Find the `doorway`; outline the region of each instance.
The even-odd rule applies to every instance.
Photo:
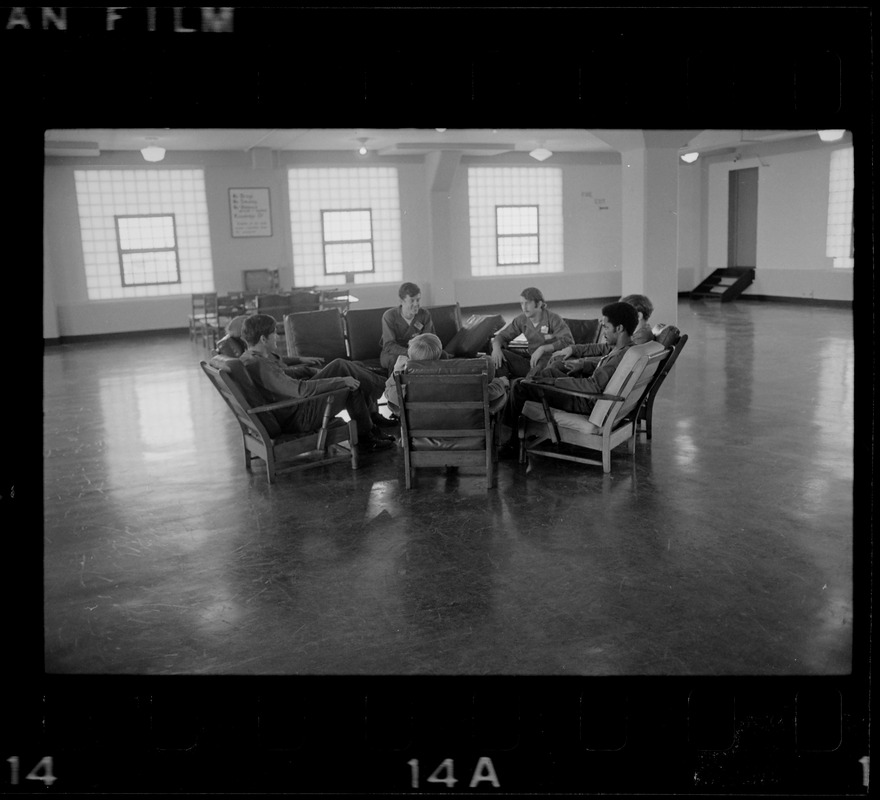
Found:
[[[728,267],[756,267],[758,180],[758,167],[733,170],[729,171],[728,238]]]

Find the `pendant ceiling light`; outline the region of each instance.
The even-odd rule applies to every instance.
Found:
[[[682,161],[689,164],[695,162],[699,157],[699,152],[689,152],[681,155],[680,157]]]
[[[156,140],[155,138],[150,138],[148,146],[144,147],[140,151],[144,159],[149,162],[160,162],[165,158],[166,149],[155,144]]]
[[[543,161],[547,159],[553,155],[552,151],[549,150],[542,146],[531,151],[529,154],[531,157],[539,161]]]

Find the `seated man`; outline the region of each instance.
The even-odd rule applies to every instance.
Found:
[[[360,440],[358,446],[362,452],[371,452],[393,447],[394,437],[384,435],[371,419],[370,404],[374,392],[369,385],[359,380],[357,366],[343,359],[335,359],[312,377],[300,379],[290,377],[276,350],[276,320],[268,315],[256,314],[247,318],[243,326],[242,333],[249,349],[240,357],[251,378],[269,403],[289,398],[302,398],[344,387],[351,389],[345,408],[356,424]],[[296,410],[289,410],[290,417],[296,414]],[[284,424],[280,418],[279,423],[284,429]],[[284,415],[283,410],[275,416]]]
[[[613,345],[608,342],[577,345],[560,350],[552,354],[548,367],[532,375],[536,377],[563,377],[583,370],[583,364],[579,363],[582,358],[594,363],[612,351]],[[653,311],[653,303],[644,295],[633,294],[622,297],[619,302],[628,303],[636,309],[639,321],[631,337],[632,344],[636,345],[646,343],[655,339],[651,326],[647,322]]]
[[[425,333],[434,333],[434,326],[429,310],[420,307],[421,297],[420,289],[415,283],[405,282],[399,287],[399,297],[402,303],[397,307],[386,310],[382,318],[382,330],[380,364],[390,373],[398,356],[406,354],[409,341],[415,336]]]
[[[231,319],[226,326],[226,335],[217,342],[216,350],[218,354],[231,357],[240,358],[246,351],[248,346],[242,337],[242,329],[244,322],[248,319],[248,315],[240,315]],[[278,355],[285,367],[285,372],[291,377],[301,379],[315,376],[325,359],[317,357],[306,357],[284,356]]]
[[[436,335],[428,333],[415,336],[409,342],[407,354],[399,356],[392,373],[402,372],[408,361],[430,361],[443,359],[442,343]],[[490,403],[505,395],[510,384],[506,377],[492,379],[488,387],[488,396]],[[388,379],[385,386],[385,393],[388,404],[395,412],[399,414],[399,404],[396,386],[393,373]]]
[[[628,303],[614,302],[602,308],[602,328],[611,350],[596,361],[585,359],[567,376],[534,376],[534,381],[563,389],[585,392],[602,393],[629,347],[635,344],[631,337],[638,323],[638,316],[634,307]],[[517,421],[526,400],[539,400],[540,396],[531,385],[517,382],[513,392],[512,401],[508,405],[506,421],[511,430],[510,439],[500,450],[499,456],[503,458],[514,458],[518,456]],[[552,406],[558,409],[586,415],[590,414],[595,403],[593,398],[554,394],[551,389],[546,389],[545,395]]]
[[[551,354],[575,343],[570,330],[560,316],[548,310],[540,289],[530,287],[522,291],[520,302],[522,313],[498,332],[492,340],[492,358],[497,370],[504,370],[505,374],[515,377],[524,377],[533,371],[545,367],[549,361]],[[529,359],[504,347],[521,334],[525,335],[528,345]]]

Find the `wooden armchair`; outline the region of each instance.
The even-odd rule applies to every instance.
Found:
[[[598,342],[601,334],[601,319],[585,319],[563,318],[563,320],[568,326],[572,334],[575,344],[592,344]]]
[[[576,392],[538,383],[531,379],[523,379],[524,384],[532,386],[540,397],[540,402],[532,400],[525,403],[518,421],[518,434],[520,442],[520,463],[527,463],[530,456],[543,456],[602,466],[605,473],[611,472],[611,451],[625,441],[630,442],[630,451],[634,452],[636,436],[635,414],[662,360],[669,352],[659,342],[650,342],[630,347],[623,357],[602,394]],[[564,395],[594,399],[595,403],[589,416],[553,408],[553,399]],[[588,457],[591,451],[601,452],[601,461]]]
[[[411,489],[415,470],[420,467],[475,466],[485,470],[489,488],[495,487],[497,471],[497,419],[507,400],[507,394],[490,404],[488,386],[494,374],[494,366],[489,359],[480,358],[459,360],[410,361],[403,372],[394,373],[401,423],[401,443],[404,455],[406,489]]]
[[[349,308],[343,316],[349,357],[353,361],[357,362],[380,375],[387,377],[389,371],[382,367],[380,361],[382,346],[382,318],[386,310],[385,308],[364,309],[355,309]]]
[[[652,437],[652,420],[654,399],[661,385],[671,370],[688,339],[688,334],[681,334],[677,327],[669,325],[657,325],[654,329],[655,340],[665,347],[667,351],[635,411],[633,416],[636,434],[645,433],[649,441]]]
[[[242,432],[246,470],[250,471],[252,457],[259,457],[265,461],[269,483],[275,483],[276,471],[302,469],[350,460],[352,469],[358,468],[357,431],[354,421],[346,422],[336,415],[345,405],[349,389],[341,389],[302,399],[293,399],[267,404],[248,374],[244,364],[237,358],[214,356],[210,363],[200,362],[201,367],[236,417]],[[297,408],[294,431],[283,431],[274,411]]]

